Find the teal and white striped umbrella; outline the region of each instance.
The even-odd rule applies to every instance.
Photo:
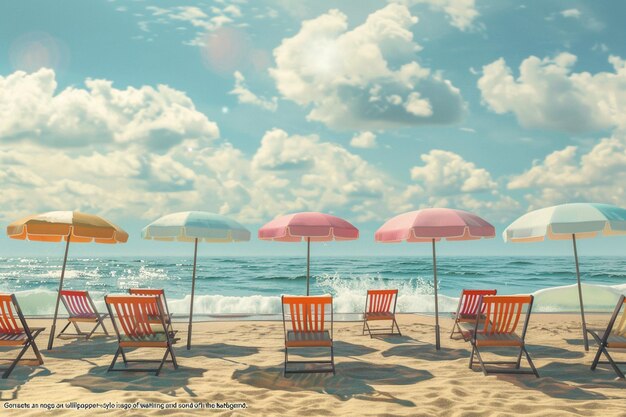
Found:
[[[611,205],[594,203],[573,203],[554,206],[533,211],[525,214],[516,220],[503,231],[503,238],[505,242],[535,242],[547,239],[554,240],[572,240],[576,266],[577,279],[585,350],[588,350],[588,344],[579,266],[576,243],[576,239],[596,237],[600,235],[608,236],[613,235],[626,235],[626,209]]]
[[[189,211],[170,214],[162,217],[145,227],[142,231],[142,238],[152,240],[194,242],[194,258],[190,307],[187,341],[187,349],[191,349],[191,343],[193,308],[193,304],[195,292],[195,282],[197,258],[197,248],[198,242],[223,243],[249,241],[251,234],[243,225],[225,216],[209,212],[195,211]]]

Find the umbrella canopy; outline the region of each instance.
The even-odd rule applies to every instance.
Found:
[[[63,285],[69,247],[70,242],[83,243],[93,242],[111,244],[128,242],[128,234],[122,229],[99,216],[73,211],[54,211],[30,216],[14,222],[7,226],[7,235],[14,239],[53,242],[67,241],[55,308],[54,316],[48,344],[48,350],[52,349],[54,338],[61,292]]]
[[[544,208],[527,213],[516,220],[503,231],[503,238],[505,242],[535,242],[547,239],[554,240],[572,240],[575,260],[584,344],[586,350],[588,350],[588,341],[586,329],[586,324],[578,258],[576,240],[583,238],[591,238],[599,236],[626,235],[626,209],[611,205],[594,203],[571,203]]]
[[[200,211],[189,211],[169,214],[158,219],[146,226],[142,231],[142,238],[152,240],[194,242],[194,258],[192,278],[192,283],[187,341],[187,350],[191,348],[192,323],[193,315],[193,305],[195,293],[195,283],[197,259],[197,246],[199,241],[214,243],[224,243],[249,241],[251,234],[243,225],[225,216],[213,213]]]
[[[359,238],[359,230],[349,222],[338,217],[323,213],[317,212],[301,212],[282,216],[270,221],[258,230],[258,238],[262,240],[270,240],[282,242],[299,242],[305,240],[307,241],[307,295],[309,295],[310,263],[310,241],[314,242],[338,240],[354,240]]]
[[[440,349],[440,335],[438,315],[437,271],[435,243],[443,239],[455,241],[468,240],[475,240],[483,238],[495,238],[495,228],[485,220],[475,214],[465,211],[446,208],[429,208],[401,214],[389,220],[378,229],[375,234],[375,241],[384,243],[411,242],[431,242],[433,258],[436,334],[436,349]]]

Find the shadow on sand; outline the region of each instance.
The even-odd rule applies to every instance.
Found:
[[[82,339],[76,339],[62,346],[57,344],[52,350],[48,350],[42,349],[42,354],[46,357],[53,357],[53,358],[78,360],[93,359],[108,355],[113,355],[117,348],[117,340],[113,337],[100,336],[91,338],[88,340]]]
[[[45,357],[44,359],[44,365],[38,365],[36,360],[32,359],[23,359],[15,368],[7,379],[0,379],[0,401],[8,401],[15,400],[18,398],[21,387],[33,378],[43,377],[51,375],[51,373],[45,366]]]
[[[404,345],[395,346],[381,353],[383,357],[398,356],[406,357],[430,361],[444,361],[465,358],[469,359],[470,351],[466,349],[455,349],[442,347],[438,352],[435,348],[435,345],[427,344],[410,344]]]
[[[392,385],[407,385],[414,384],[434,378],[429,371],[415,369],[400,365],[382,365],[366,362],[345,362],[337,364],[335,377],[331,374],[294,374],[284,378],[282,366],[268,367],[251,366],[245,369],[234,371],[232,378],[242,383],[256,387],[272,390],[282,390],[295,392],[302,391],[311,391],[331,394],[342,400],[354,398],[372,401],[379,401],[388,402],[407,407],[413,407],[417,405],[411,401],[398,398],[389,393],[378,390],[369,384]]]
[[[195,396],[195,394],[189,390],[188,385],[190,379],[201,377],[206,369],[193,368],[179,365],[178,369],[174,370],[171,363],[166,363],[162,370],[160,376],[155,376],[154,373],[134,372],[107,372],[108,366],[103,366],[91,368],[87,374],[82,375],[69,379],[61,380],[73,386],[84,388],[94,393],[100,393],[117,390],[136,391],[155,391],[174,396],[176,395],[175,391],[181,388],[185,389],[190,395]],[[157,366],[153,364],[149,366]]]
[[[230,358],[238,358],[250,356],[258,353],[259,349],[255,347],[243,346],[220,343],[210,344],[200,344],[192,345],[191,350],[187,350],[185,343],[179,343],[173,347],[175,347],[175,352],[178,358],[208,357],[222,360],[233,363],[241,364],[241,362]]]

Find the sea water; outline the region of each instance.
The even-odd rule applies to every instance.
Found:
[[[535,311],[554,312],[573,312],[578,310],[578,297],[573,257],[445,257],[438,260],[439,311],[455,311],[462,288],[496,288],[499,294],[535,294]],[[275,315],[281,312],[280,294],[304,295],[306,290],[306,261],[299,257],[199,257],[197,267],[196,295],[193,312],[198,318],[223,315]],[[333,294],[335,313],[357,313],[363,311],[366,289],[385,288],[399,288],[398,308],[400,312],[432,313],[434,309],[432,259],[428,257],[320,257],[311,260],[311,294]],[[169,257],[113,257],[68,259],[64,288],[89,290],[98,308],[104,311],[104,294],[127,293],[129,287],[165,288],[170,310],[178,315],[188,314],[193,260],[189,258]],[[0,292],[15,293],[25,315],[52,316],[63,259],[39,257],[0,258]],[[582,257],[580,261],[585,303],[587,311],[611,311],[620,295],[626,293],[626,257]]]

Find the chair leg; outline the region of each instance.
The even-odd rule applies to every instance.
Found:
[[[528,352],[525,347],[524,345],[522,348],[524,353],[531,368],[534,374],[537,378],[539,378],[539,374]]]
[[[607,348],[604,346],[602,346],[602,350],[607,358],[609,363],[612,367],[618,376],[622,379],[626,379],[625,376],[608,352]]]
[[[520,349],[516,363],[516,369],[519,369],[521,365],[521,361],[523,353],[525,350],[526,349],[522,346]]]
[[[594,372],[598,364],[602,353],[604,348],[604,344],[603,346],[602,342],[598,348],[598,349],[591,366],[591,370]]]
[[[108,369],[107,372],[109,372],[114,369],[113,368],[117,360],[120,353],[121,351],[122,353],[122,349],[123,348],[119,347],[118,348]]]
[[[472,342],[472,350],[469,363],[469,368],[472,369],[473,369],[473,364],[475,352],[475,346]]]
[[[8,377],[11,373],[24,354],[28,348],[30,344],[31,343],[27,342],[19,353],[17,357],[16,358],[6,370],[3,374],[2,377],[4,379],[8,378]]]
[[[36,357],[40,365],[42,365],[44,362],[41,355],[39,350],[35,342],[34,337],[33,338],[30,343],[31,346]]]
[[[284,365],[284,369],[283,376],[286,377],[287,372],[288,354],[288,349],[289,348],[285,347],[285,352]]]
[[[125,366],[129,365],[128,364],[128,361],[125,354],[124,350],[120,347],[119,349],[123,359]]]
[[[369,324],[366,320],[365,322],[367,329],[368,332],[370,336],[370,338],[374,338],[373,337],[371,330],[369,326]]]
[[[457,324],[456,319],[453,324],[451,333],[450,334],[449,338],[452,339],[454,334],[456,330],[456,326]]]
[[[68,322],[62,330],[58,333],[56,337],[58,337],[62,335],[65,331],[71,324],[71,323],[69,320]]]
[[[363,321],[363,325],[362,334],[363,335],[365,334],[366,322],[365,318]]]
[[[100,324],[101,325],[104,332],[106,336],[108,336],[110,335],[106,328],[104,322],[105,317],[106,319],[106,315],[102,315],[99,320]]]
[[[394,323],[397,330],[398,334],[398,335],[402,336],[402,334],[399,328],[399,326],[395,318],[393,319],[392,328],[392,334],[393,332],[393,325]]]
[[[334,348],[332,344],[331,347],[331,363],[333,375],[336,375],[334,359]]]
[[[165,363],[170,352],[170,350],[171,349],[167,348],[165,353],[156,371],[155,376],[159,376],[159,374],[162,368]]]
[[[475,346],[475,351],[484,375],[487,376],[488,374],[484,361],[483,361],[478,348],[476,347]]]

